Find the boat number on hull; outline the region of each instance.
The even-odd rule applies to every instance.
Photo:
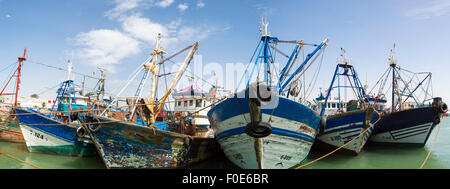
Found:
[[[341,141],[342,140],[341,136],[333,136],[335,137],[330,137],[331,141]]]
[[[281,158],[279,159],[284,160],[289,160],[293,157],[287,155],[283,155],[279,157]]]
[[[30,131],[30,135],[35,137],[36,138],[43,140],[48,141],[47,137],[46,137],[42,134],[35,132],[32,130],[28,130]]]

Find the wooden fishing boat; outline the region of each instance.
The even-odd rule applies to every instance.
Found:
[[[152,59],[144,62],[144,75],[139,85],[129,112],[125,120],[114,119],[99,115],[84,115],[80,117],[83,122],[87,123],[84,127],[85,131],[92,139],[103,161],[107,168],[175,168],[182,167],[207,159],[216,153],[217,145],[214,139],[204,134],[196,132],[188,132],[195,131],[196,126],[188,123],[181,115],[164,116],[167,112],[161,110],[168,96],[190,62],[194,54],[198,47],[198,42],[188,47],[176,54],[186,50],[191,49],[184,62],[180,67],[175,77],[172,81],[165,94],[159,101],[156,101],[157,77],[160,74],[157,68],[164,62],[168,60],[162,58],[163,51],[159,47],[161,37],[158,36],[155,50],[152,54]],[[140,98],[142,89],[150,71],[153,75],[151,95],[149,99]],[[158,57],[161,57],[162,62],[158,62]]]
[[[301,41],[283,41],[271,36],[267,30],[268,23],[261,21],[262,26],[260,42],[255,51],[256,58],[251,72],[249,77],[245,89],[239,92],[235,91],[234,95],[219,103],[208,112],[209,119],[216,132],[216,138],[227,158],[236,165],[245,169],[284,169],[297,167],[305,160],[314,142],[322,118],[314,110],[302,103],[293,95],[289,96],[295,87],[296,81],[295,77],[299,76],[313,56],[327,45],[327,39],[318,45],[313,45],[314,49],[295,70],[291,71],[298,54],[305,44]],[[271,50],[280,51],[273,46],[278,43],[292,43],[296,45],[284,68],[279,75],[278,81],[272,81],[272,73],[277,69],[272,69],[274,61]],[[256,67],[263,71],[264,79],[259,81],[260,72],[253,74]]]
[[[374,132],[370,139],[371,142],[375,144],[400,145],[423,147],[426,143],[432,131],[440,122],[442,115],[447,109],[439,98],[435,98],[435,101],[431,107],[425,107],[409,109],[385,114],[375,126]]]
[[[77,134],[77,130],[79,126],[66,123],[53,117],[28,109],[18,107],[14,109],[18,115],[20,126],[29,152],[38,152],[52,154],[74,156],[92,156],[98,154],[94,146],[88,137],[79,137]]]
[[[104,163],[107,168],[175,168],[182,167],[205,160],[211,157],[216,153],[217,145],[213,138],[205,136],[199,136],[184,134],[169,130],[163,130],[156,128],[156,125],[165,123],[155,123],[153,127],[144,126],[104,117],[99,117],[88,126],[90,135]]]
[[[89,138],[85,136],[81,136],[76,132],[80,127],[79,122],[72,122],[75,120],[70,116],[72,111],[74,111],[75,107],[84,107],[81,105],[76,103],[73,81],[71,80],[67,80],[62,83],[58,91],[58,95],[52,108],[53,113],[47,114],[41,113],[28,108],[15,107],[15,111],[19,120],[21,129],[28,149],[31,152],[39,152],[53,154],[75,156],[89,156],[96,155],[97,153],[94,146]]]
[[[318,148],[323,150],[330,151],[334,150],[339,147],[344,146],[337,152],[353,155],[358,155],[361,151],[365,145],[372,133],[374,128],[374,124],[379,120],[379,114],[371,106],[369,108],[341,113],[336,114],[329,116],[327,116],[327,120],[325,126],[321,131],[317,137],[317,140],[315,144]]]
[[[323,128],[320,129],[315,145],[320,149],[331,151],[336,149],[342,147],[338,152],[354,155],[358,155],[365,145],[374,128],[374,124],[379,120],[379,113],[369,104],[365,90],[353,66],[349,64],[345,56],[345,50],[341,48],[342,52],[341,56],[343,59],[343,63],[338,63],[335,70],[330,87],[328,88],[326,97],[316,98],[318,104],[317,107],[321,113],[321,116],[327,116],[326,123]],[[342,96],[341,95],[349,88],[353,90],[354,96],[357,100],[353,100],[346,104],[341,100]],[[338,94],[337,101],[329,103],[331,91],[338,89]],[[326,113],[325,109],[332,109]],[[344,81],[349,82],[348,84],[343,84]]]
[[[375,126],[373,134],[369,139],[370,142],[376,144],[382,144],[402,146],[414,146],[423,147],[426,143],[435,126],[440,123],[443,114],[447,112],[448,108],[440,97],[434,97],[429,94],[429,90],[431,82],[431,73],[427,72],[423,72],[415,73],[399,67],[394,59],[394,53],[395,46],[391,51],[389,61],[390,65],[386,73],[386,77],[382,76],[379,81],[387,81],[392,72],[392,101],[390,111],[384,111],[379,122]],[[383,90],[384,83],[381,83],[377,99],[385,97]],[[426,75],[415,83],[419,83],[415,87],[412,85],[414,78],[418,78],[419,75]],[[414,75],[407,77],[400,75],[407,73]],[[408,81],[405,81],[401,78],[412,78]],[[416,94],[422,90],[424,94]],[[425,102],[433,100],[431,104]],[[406,100],[413,99],[412,103]],[[423,100],[418,98],[423,95]]]

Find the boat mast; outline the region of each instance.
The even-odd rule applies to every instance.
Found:
[[[18,62],[19,62],[18,66],[4,86],[0,92],[0,96],[7,95],[14,95],[14,106],[17,106],[17,100],[19,87],[20,81],[21,70],[22,62],[26,60],[26,57],[25,59],[27,49],[25,47],[24,52],[24,53],[22,57],[18,57]],[[17,72],[17,76],[15,91],[14,93],[3,93],[6,88],[9,84],[9,83],[15,75]]]
[[[394,59],[394,56],[395,42],[392,50],[391,48],[389,60],[390,64],[390,66],[392,69],[392,100],[391,111],[394,112],[395,110],[395,105],[396,107],[395,100],[395,90],[397,86],[396,85],[396,77],[395,75],[396,63]]]
[[[22,57],[18,57],[18,60],[19,64],[17,70],[18,74],[17,72],[17,78],[15,94],[14,106],[17,106],[17,101],[19,86],[20,82],[21,68],[22,62],[26,60],[26,57],[25,59],[27,49],[25,47],[24,52],[24,53]]]
[[[268,32],[268,28],[269,22],[262,17],[261,16],[261,20],[260,25],[261,23],[262,28],[260,31],[263,42],[264,40],[264,45],[263,49],[264,49],[263,53],[264,67],[264,80],[266,80],[267,85],[270,86],[271,86],[271,80],[270,71],[269,58],[271,58],[271,56],[269,56],[269,49],[270,33]]]
[[[157,77],[157,70],[156,68],[158,64],[157,62],[158,60],[158,56],[161,54],[166,53],[160,49],[160,41],[162,36],[159,32],[158,35],[155,46],[155,50],[150,54],[153,56],[153,61],[151,67],[148,66],[150,65],[146,65],[146,69],[147,69],[152,72],[152,85],[150,99],[150,105],[151,109],[150,110],[152,115],[151,117],[150,124],[154,123],[156,118],[157,117],[153,114],[155,113],[154,108],[156,98],[156,94],[157,84],[156,85]]]
[[[165,102],[171,92],[173,88],[178,82],[185,70],[191,61],[195,52],[197,51],[198,47],[198,42],[195,43],[195,44],[190,47],[192,47],[189,53],[185,59],[183,64],[180,67],[176,75],[172,81],[169,87],[164,95],[159,102],[158,106],[155,111],[154,109],[152,104],[152,113],[151,118],[148,124],[150,125],[154,123],[156,118]]]

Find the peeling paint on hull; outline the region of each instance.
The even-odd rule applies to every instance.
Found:
[[[245,127],[250,119],[249,107],[247,99],[234,97],[226,100],[218,104],[207,113],[212,126],[216,129],[216,137],[220,145],[228,159],[238,166],[245,169],[255,169],[259,168],[268,169],[281,169],[294,168],[300,165],[306,158],[316,137],[318,127],[320,120],[318,114],[311,109],[297,102],[281,97],[279,99],[279,103],[276,108],[262,110],[262,114],[261,121],[269,123],[272,127],[272,133],[268,136],[261,138],[260,147],[262,153],[256,150],[259,144],[256,139],[249,136],[245,133]],[[260,165],[258,165],[257,157],[260,157]]]
[[[99,118],[100,122],[107,122],[100,124],[101,128],[97,131],[90,131],[93,141],[107,168],[174,168],[181,167],[204,160],[214,155],[218,146],[213,138],[191,137],[173,132],[160,130],[128,123],[120,122],[111,123],[109,118]]]
[[[359,110],[333,115],[328,117],[325,127],[319,134],[317,137],[317,148],[328,151],[331,151],[347,143],[349,143],[337,152],[354,155],[358,155],[361,151],[365,145],[373,130],[373,125],[378,121],[379,117],[378,112],[372,113],[375,111],[372,109],[367,109],[363,110]],[[367,129],[365,133],[361,135],[362,132],[366,130]],[[358,137],[355,139],[353,138]]]

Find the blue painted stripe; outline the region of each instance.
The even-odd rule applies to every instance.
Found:
[[[354,123],[363,122],[364,124],[366,112],[359,112],[361,113],[357,113],[348,115],[340,116],[332,118],[327,119],[326,125],[325,129],[330,129],[341,126],[346,124],[350,124]]]
[[[272,134],[273,134],[290,137],[301,139],[310,142],[314,142],[314,138],[308,135],[287,130],[274,127],[272,127]],[[240,127],[228,130],[217,134],[217,140],[219,140],[223,138],[245,133],[245,131],[246,127],[244,126],[242,127]]]
[[[302,104],[283,97],[279,97],[277,106],[273,109],[261,109],[262,113],[286,119],[303,123],[313,128],[313,129],[317,129],[320,121],[319,115],[310,108]],[[219,123],[233,117],[249,113],[249,106],[247,98],[243,98],[233,97],[225,100],[218,104],[210,110],[207,114],[210,119],[216,123]]]
[[[356,129],[348,131],[347,131],[339,134],[343,135],[355,132],[362,130],[359,128],[357,129]]]
[[[50,135],[61,140],[63,140],[70,143],[75,143],[75,141],[73,140],[71,140],[67,138],[62,137],[58,135],[54,134],[50,132],[45,131],[47,130],[40,129],[40,128],[33,125],[29,125],[25,124],[27,126],[39,131],[44,133],[48,135]]]
[[[350,135],[342,138],[345,139],[350,138],[350,140],[359,135],[361,133],[356,133],[358,134]]]

